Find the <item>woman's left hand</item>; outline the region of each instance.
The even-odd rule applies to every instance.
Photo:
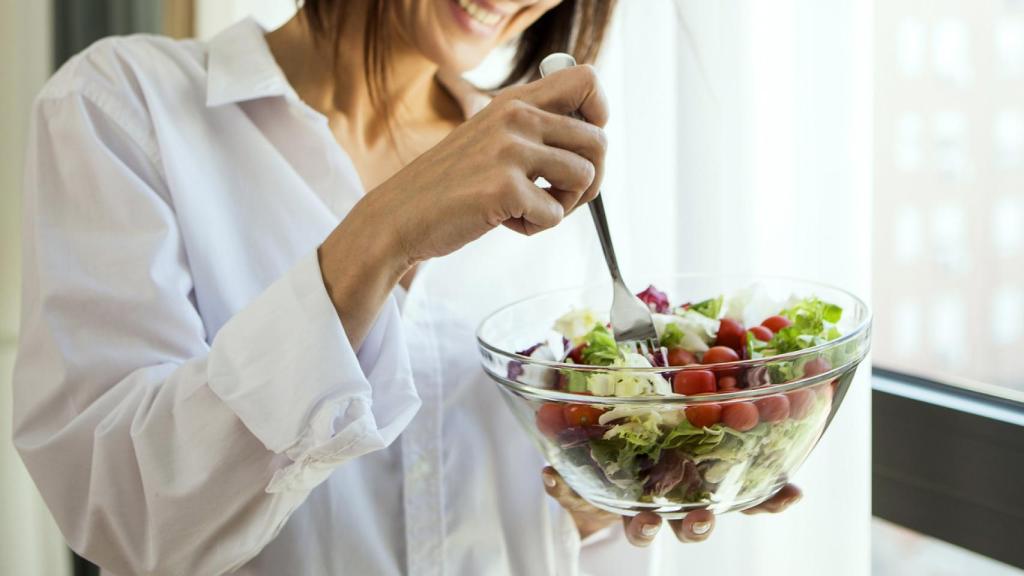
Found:
[[[633,517],[619,515],[594,507],[579,496],[552,467],[548,466],[541,472],[547,493],[558,501],[573,517],[582,539],[618,521],[622,522],[627,539],[634,545],[642,547],[649,545],[660,530],[662,518],[654,512],[642,512]],[[707,539],[714,529],[715,515],[708,510],[696,510],[689,513],[682,519],[667,521],[678,539],[685,543],[700,542]],[[754,507],[742,511],[746,514],[773,513],[781,512],[802,498],[801,490],[792,484],[787,484],[768,500]]]

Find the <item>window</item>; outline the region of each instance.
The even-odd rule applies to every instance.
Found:
[[[82,50],[94,41],[107,35],[141,33],[157,33],[179,38],[192,36],[193,31],[194,9],[193,0],[105,0],[90,2],[81,2],[77,0],[53,0],[54,46],[54,57],[55,69],[71,56]]]
[[[875,1],[875,186],[873,275],[874,329],[873,466],[874,563],[876,574],[966,574],[992,576],[1024,575],[1024,554],[1015,535],[1024,534],[1024,502],[1017,484],[1024,473],[1024,273],[1024,3],[1008,0],[980,0],[976,2],[918,2],[911,0]]]
[[[933,538],[925,536],[884,520],[876,519],[872,529],[872,537],[875,550],[872,568],[872,576],[904,576],[908,574],[943,576],[958,576],[966,574],[992,576],[1021,576],[1022,570]],[[898,563],[891,562],[895,558],[900,558]]]
[[[874,359],[877,366],[985,388],[989,391],[1024,399],[1024,244],[1024,5],[1015,1],[989,0],[967,3],[925,3],[908,0],[876,2],[875,212],[874,285],[875,316]]]

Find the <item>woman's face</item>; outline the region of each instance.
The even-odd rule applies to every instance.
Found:
[[[474,68],[497,46],[519,34],[562,0],[403,0],[395,12],[400,35],[415,49],[443,69],[461,72]]]

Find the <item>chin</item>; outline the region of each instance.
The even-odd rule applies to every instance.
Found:
[[[476,68],[497,46],[520,31],[524,23],[516,22],[514,31],[512,27],[516,16],[525,5],[514,5],[496,0],[428,0],[433,11],[433,25],[425,28],[431,31],[429,38],[420,38],[420,50],[428,58],[444,70],[463,72]]]

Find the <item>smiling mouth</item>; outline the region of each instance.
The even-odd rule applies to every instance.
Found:
[[[475,21],[487,27],[492,27],[499,23],[505,15],[495,11],[473,0],[457,0],[458,6]]]

